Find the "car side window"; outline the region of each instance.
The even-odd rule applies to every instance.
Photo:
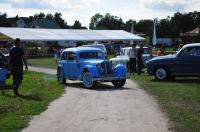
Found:
[[[67,60],[67,52],[63,52],[61,58],[61,60]]]
[[[187,48],[185,49],[181,52],[179,56],[182,57],[187,56]]]
[[[180,53],[181,58],[182,57],[187,56],[200,56],[200,47],[190,47],[185,49]]]
[[[76,59],[76,54],[73,52],[68,52],[68,56],[67,60],[71,61],[75,61]]]
[[[196,47],[194,52],[194,56],[196,56],[200,57],[200,47]]]

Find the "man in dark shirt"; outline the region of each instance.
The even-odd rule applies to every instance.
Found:
[[[23,79],[23,62],[25,65],[25,69],[28,70],[27,63],[27,62],[24,56],[24,51],[20,46],[20,39],[16,39],[15,42],[15,46],[12,48],[11,49],[9,53],[10,59],[10,66],[13,77],[13,85],[14,93],[15,95],[19,95],[18,90],[19,87]]]
[[[140,48],[137,50],[136,54],[137,68],[137,74],[140,75],[141,73],[141,71],[143,67],[143,61],[142,57],[143,51],[143,44],[140,44]]]

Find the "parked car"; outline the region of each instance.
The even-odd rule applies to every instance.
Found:
[[[5,65],[8,71],[9,71],[7,75],[7,78],[9,78],[11,74],[9,68],[9,55],[7,54],[4,55],[4,54],[0,52],[0,68],[4,67]]]
[[[150,75],[154,75],[157,80],[164,80],[178,76],[200,76],[200,43],[196,44],[190,44],[186,45],[178,51],[176,55],[170,55],[166,56],[156,57],[147,62],[147,70]]]
[[[59,82],[64,83],[66,82],[66,79],[73,80],[78,80],[83,81],[84,87],[89,88],[91,88],[95,82],[99,81],[100,82],[112,82],[112,84],[116,87],[121,87],[125,84],[126,80],[126,76],[127,72],[124,66],[120,64],[113,67],[112,66],[110,62],[110,61],[105,59],[105,54],[106,53],[101,50],[96,48],[84,47],[79,47],[75,48],[70,48],[66,49],[62,52],[60,61],[57,70],[57,77]]]
[[[107,51],[104,45],[103,44],[99,44],[93,43],[91,44],[89,44],[81,46],[82,47],[88,47],[97,48],[103,50],[107,56]]]
[[[128,69],[129,65],[129,58],[128,54],[130,50],[132,47],[124,47],[126,48],[122,48],[120,52],[120,55],[116,56],[115,58],[111,58],[110,61],[111,61],[113,65],[122,64]],[[151,53],[150,55],[151,49],[148,47],[144,46],[143,49],[144,52],[143,57],[143,63],[145,67],[146,65],[146,61],[150,60],[152,58]],[[136,49],[140,48],[138,47],[140,46],[136,46]],[[155,57],[155,55],[152,56]]]

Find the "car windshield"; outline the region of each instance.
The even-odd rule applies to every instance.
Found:
[[[102,52],[82,52],[79,54],[79,58],[82,59],[103,59],[104,56]]]
[[[106,50],[104,46],[98,45],[86,45],[83,47],[91,47],[100,49],[104,51],[105,53],[106,51]]]

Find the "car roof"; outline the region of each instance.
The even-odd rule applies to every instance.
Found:
[[[133,47],[126,47],[121,49],[124,49],[122,50],[127,49],[131,49]],[[145,49],[149,47],[144,46],[143,48],[145,48]],[[136,48],[139,48],[139,46],[136,46]]]
[[[63,51],[63,52],[67,51],[78,52],[88,52],[89,51],[90,52],[91,51],[95,52],[93,51],[98,52],[103,52],[101,49],[89,47],[78,47],[74,48],[68,48]]]
[[[105,46],[102,44],[88,44],[86,45],[82,45],[82,47],[86,47],[93,46]]]
[[[193,43],[185,45],[184,44],[183,48],[192,47],[200,46],[200,43]]]

